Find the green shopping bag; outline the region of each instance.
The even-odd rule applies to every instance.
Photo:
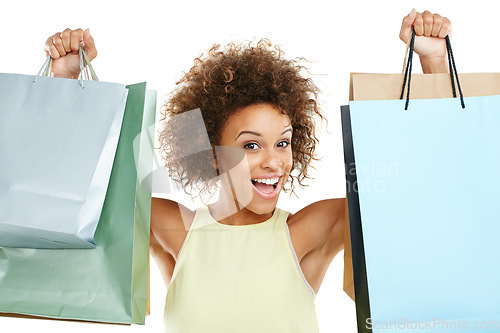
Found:
[[[146,90],[146,82],[128,86],[129,92],[119,141],[106,196],[99,223],[95,235],[96,249],[71,249],[55,250],[0,247],[0,312],[12,314],[31,315],[51,318],[80,320],[129,324],[133,323],[144,324],[148,297],[149,242],[151,195],[150,188],[140,185],[142,175],[152,172],[153,162],[152,148],[153,142],[148,130],[154,125],[155,116],[156,92]]]

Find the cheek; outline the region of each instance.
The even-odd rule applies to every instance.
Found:
[[[238,167],[241,164],[245,164],[245,151],[238,147],[228,146],[216,146],[215,149],[216,153],[216,157],[219,167],[222,172],[226,172],[233,169]]]
[[[293,167],[293,158],[291,150],[290,152],[284,155],[281,160],[282,165],[284,166],[285,172],[290,173]]]
[[[246,159],[249,170],[253,170],[259,167],[260,167],[261,161],[258,155],[259,154],[254,154],[248,153],[247,152],[245,160]]]
[[[250,183],[251,171],[251,166],[246,156],[240,159],[236,165],[232,165],[232,167],[228,170],[226,172],[230,177],[232,181],[232,186],[241,187],[242,184]]]

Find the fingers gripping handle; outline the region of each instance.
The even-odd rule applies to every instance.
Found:
[[[80,63],[80,72],[79,79],[81,88],[84,88],[84,80],[88,80],[88,71],[90,71],[91,79],[98,82],[98,78],[94,71],[89,59],[81,46],[79,47]],[[49,76],[49,70],[51,66],[52,62],[52,57],[49,55],[35,77],[33,83],[36,84],[39,76]]]
[[[410,92],[411,75],[413,58],[414,48],[415,35],[415,31],[413,30],[409,44],[409,51],[406,63],[406,67],[404,72],[404,76],[401,94],[400,99],[404,98],[405,87],[407,90],[405,108],[406,111],[408,109]],[[456,93],[455,80],[459,91],[461,104],[462,108],[465,108],[465,105],[463,95],[459,81],[458,73],[456,67],[452,50],[450,40],[448,35],[445,37],[446,43],[450,73],[451,84],[452,86],[453,97],[457,97]]]

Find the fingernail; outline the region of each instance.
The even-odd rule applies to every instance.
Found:
[[[416,12],[416,10],[414,7],[409,14],[409,16],[413,16]]]

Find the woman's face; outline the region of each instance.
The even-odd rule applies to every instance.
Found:
[[[229,118],[224,127],[221,134],[220,147],[216,147],[217,160],[221,172],[225,173],[222,179],[222,187],[225,193],[231,193],[232,197],[242,206],[258,214],[264,214],[272,212],[276,206],[280,192],[290,173],[293,164],[291,143],[292,137],[292,129],[289,117],[281,113],[278,108],[270,104],[261,103],[248,106],[240,109]]]

